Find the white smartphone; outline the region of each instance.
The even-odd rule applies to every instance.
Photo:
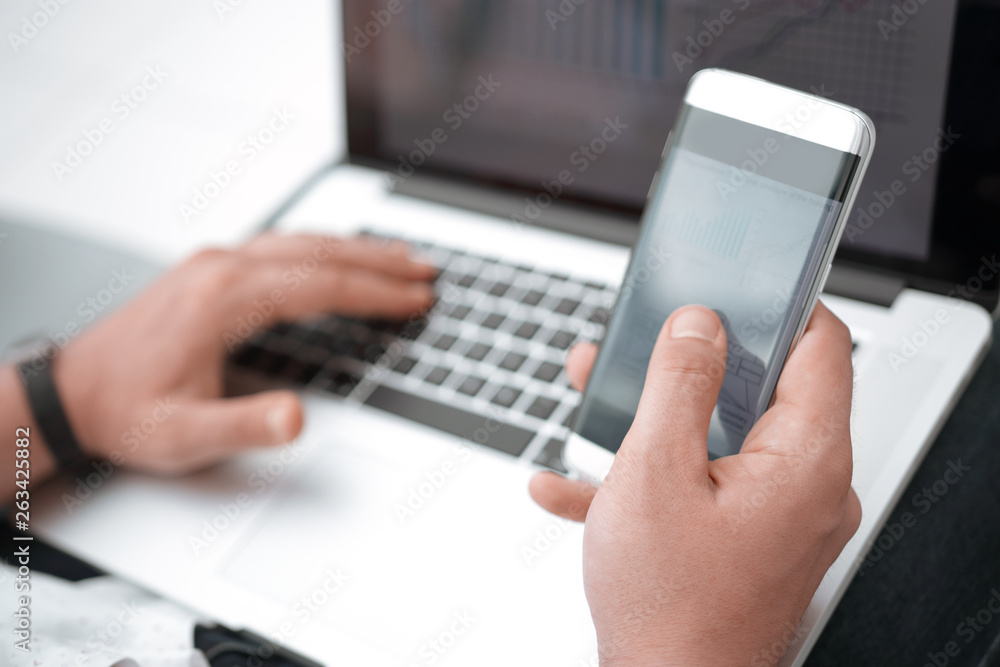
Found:
[[[564,452],[564,463],[582,477],[598,484],[604,479],[635,415],[652,351],[661,327],[675,308],[700,303],[717,311],[728,335],[727,368],[706,443],[710,458],[738,453],[749,430],[768,407],[784,362],[807,323],[825,280],[874,146],[875,132],[871,119],[856,109],[748,76],[721,70],[703,70],[692,78],[653,182],[628,270]]]

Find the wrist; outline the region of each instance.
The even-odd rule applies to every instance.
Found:
[[[24,382],[16,366],[0,366],[0,393],[5,399],[6,414],[0,416],[5,429],[4,438],[14,437],[17,429],[23,428],[27,430],[30,442],[29,455],[31,479],[35,481],[43,480],[53,474],[56,469],[55,460],[37,426],[26,395]],[[14,473],[7,476],[12,481],[0,485],[4,490],[4,502],[13,497],[13,493],[7,493],[7,484],[13,484]],[[12,465],[13,457],[12,452],[10,456],[11,461],[5,461],[1,469],[6,469],[6,465]]]
[[[79,365],[80,357],[75,353],[74,346],[70,346],[58,354],[50,362],[50,368],[54,384],[67,419],[82,452],[92,458],[105,458],[105,453],[100,449],[101,438],[97,432],[97,422],[93,417],[102,413],[97,403],[99,394],[91,379],[95,376]]]

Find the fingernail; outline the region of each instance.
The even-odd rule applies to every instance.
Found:
[[[671,338],[698,338],[709,341],[715,341],[719,331],[719,320],[704,308],[686,308],[672,320],[670,332]]]
[[[284,443],[291,440],[290,427],[288,423],[288,411],[280,407],[274,407],[268,410],[266,418],[266,422],[273,439],[279,443]]]

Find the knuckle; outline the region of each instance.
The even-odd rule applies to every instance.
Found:
[[[214,247],[210,247],[198,251],[189,258],[189,263],[196,266],[201,266],[210,265],[232,254],[230,250]]]
[[[842,350],[850,351],[852,348],[852,340],[850,331],[848,327],[844,322],[834,315],[831,318],[831,335],[837,346]]]
[[[857,531],[860,526],[863,515],[863,510],[859,498],[852,489],[848,496],[847,507],[845,513],[845,523],[849,529],[852,536]]]
[[[275,241],[279,235],[273,231],[264,231],[247,241],[240,249],[240,251],[254,251],[265,248]]]
[[[232,253],[227,253],[216,256],[211,262],[206,265],[202,279],[202,286],[209,296],[215,297],[233,290],[243,278],[243,263],[239,257]]]

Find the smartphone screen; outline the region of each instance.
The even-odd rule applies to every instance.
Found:
[[[836,228],[859,157],[789,135],[687,105],[679,115],[673,141],[646,210],[642,228],[609,327],[576,420],[577,434],[615,453],[633,422],[655,341],[666,319],[675,309],[688,304],[702,304],[717,311],[728,335],[727,369],[709,430],[708,449],[711,458],[737,453],[752,426],[766,409],[815,282],[826,269],[825,254]]]

